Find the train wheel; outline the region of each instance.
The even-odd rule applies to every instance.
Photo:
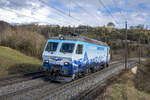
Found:
[[[91,69],[89,68],[88,70],[90,71],[87,73],[92,73]]]
[[[98,71],[102,70],[101,69],[101,66],[98,66]]]
[[[72,76],[72,81],[74,81],[76,77],[76,75],[74,73]]]
[[[96,72],[96,68],[94,67],[95,68],[91,68],[91,72],[93,73]]]
[[[107,64],[104,64],[104,68],[108,67],[107,66]]]
[[[109,67],[109,64],[107,64],[107,67]]]
[[[45,71],[44,75],[45,73],[45,80],[51,80],[51,74],[47,71]]]
[[[101,65],[101,70],[104,69],[104,65]]]
[[[99,71],[99,66],[97,66],[96,69],[96,71]]]
[[[80,72],[78,75],[79,78],[82,78],[83,77],[83,73]]]
[[[79,75],[75,75],[75,80],[79,79]]]
[[[85,73],[83,74],[88,75],[89,71],[89,68],[86,68]]]

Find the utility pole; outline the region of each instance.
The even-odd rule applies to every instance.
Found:
[[[75,35],[75,25],[73,28],[73,32]]]
[[[71,8],[71,0],[69,0],[69,16],[71,16],[70,12]]]
[[[140,43],[141,40],[139,35],[139,65],[141,65],[141,41]]]
[[[127,21],[125,21],[125,70],[127,70],[128,58],[128,52],[127,39]]]
[[[139,44],[139,49],[138,47],[139,51],[139,67],[141,64],[141,35],[139,33],[139,42],[138,40]],[[141,34],[141,30],[142,30],[141,28],[140,32]]]

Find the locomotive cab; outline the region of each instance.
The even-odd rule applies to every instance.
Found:
[[[72,80],[77,76],[77,77],[81,75],[86,75],[89,71],[90,70],[97,70],[104,66],[104,65],[108,65],[110,60],[110,52],[109,54],[110,49],[108,45],[100,41],[93,40],[88,38],[78,38],[80,37],[75,38],[71,38],[71,40],[70,37],[68,39],[64,39],[56,38],[48,39],[43,54],[43,65],[42,69],[46,72],[47,75],[45,75],[51,79],[51,80],[68,82]]]
[[[49,76],[49,77],[56,76],[55,79],[56,80],[63,80],[68,81],[72,80],[73,77],[74,79],[74,74],[72,62],[72,58],[74,54],[76,46],[76,41],[60,40],[48,40],[43,53],[43,70],[47,72],[48,72]]]

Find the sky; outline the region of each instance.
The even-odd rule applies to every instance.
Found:
[[[135,26],[140,24],[149,25],[150,21],[150,0],[0,0],[0,19],[9,23],[25,24],[34,23],[42,25],[48,25],[57,24],[63,26],[69,26],[67,25],[76,26],[81,25],[98,26],[102,26],[107,25],[108,22],[113,22],[117,28],[124,28],[124,24],[126,20],[128,22],[128,26]]]

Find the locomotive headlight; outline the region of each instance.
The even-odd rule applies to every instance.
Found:
[[[64,65],[67,66],[69,65],[69,62],[64,62]]]
[[[50,62],[48,60],[44,60],[44,63],[48,64]]]

